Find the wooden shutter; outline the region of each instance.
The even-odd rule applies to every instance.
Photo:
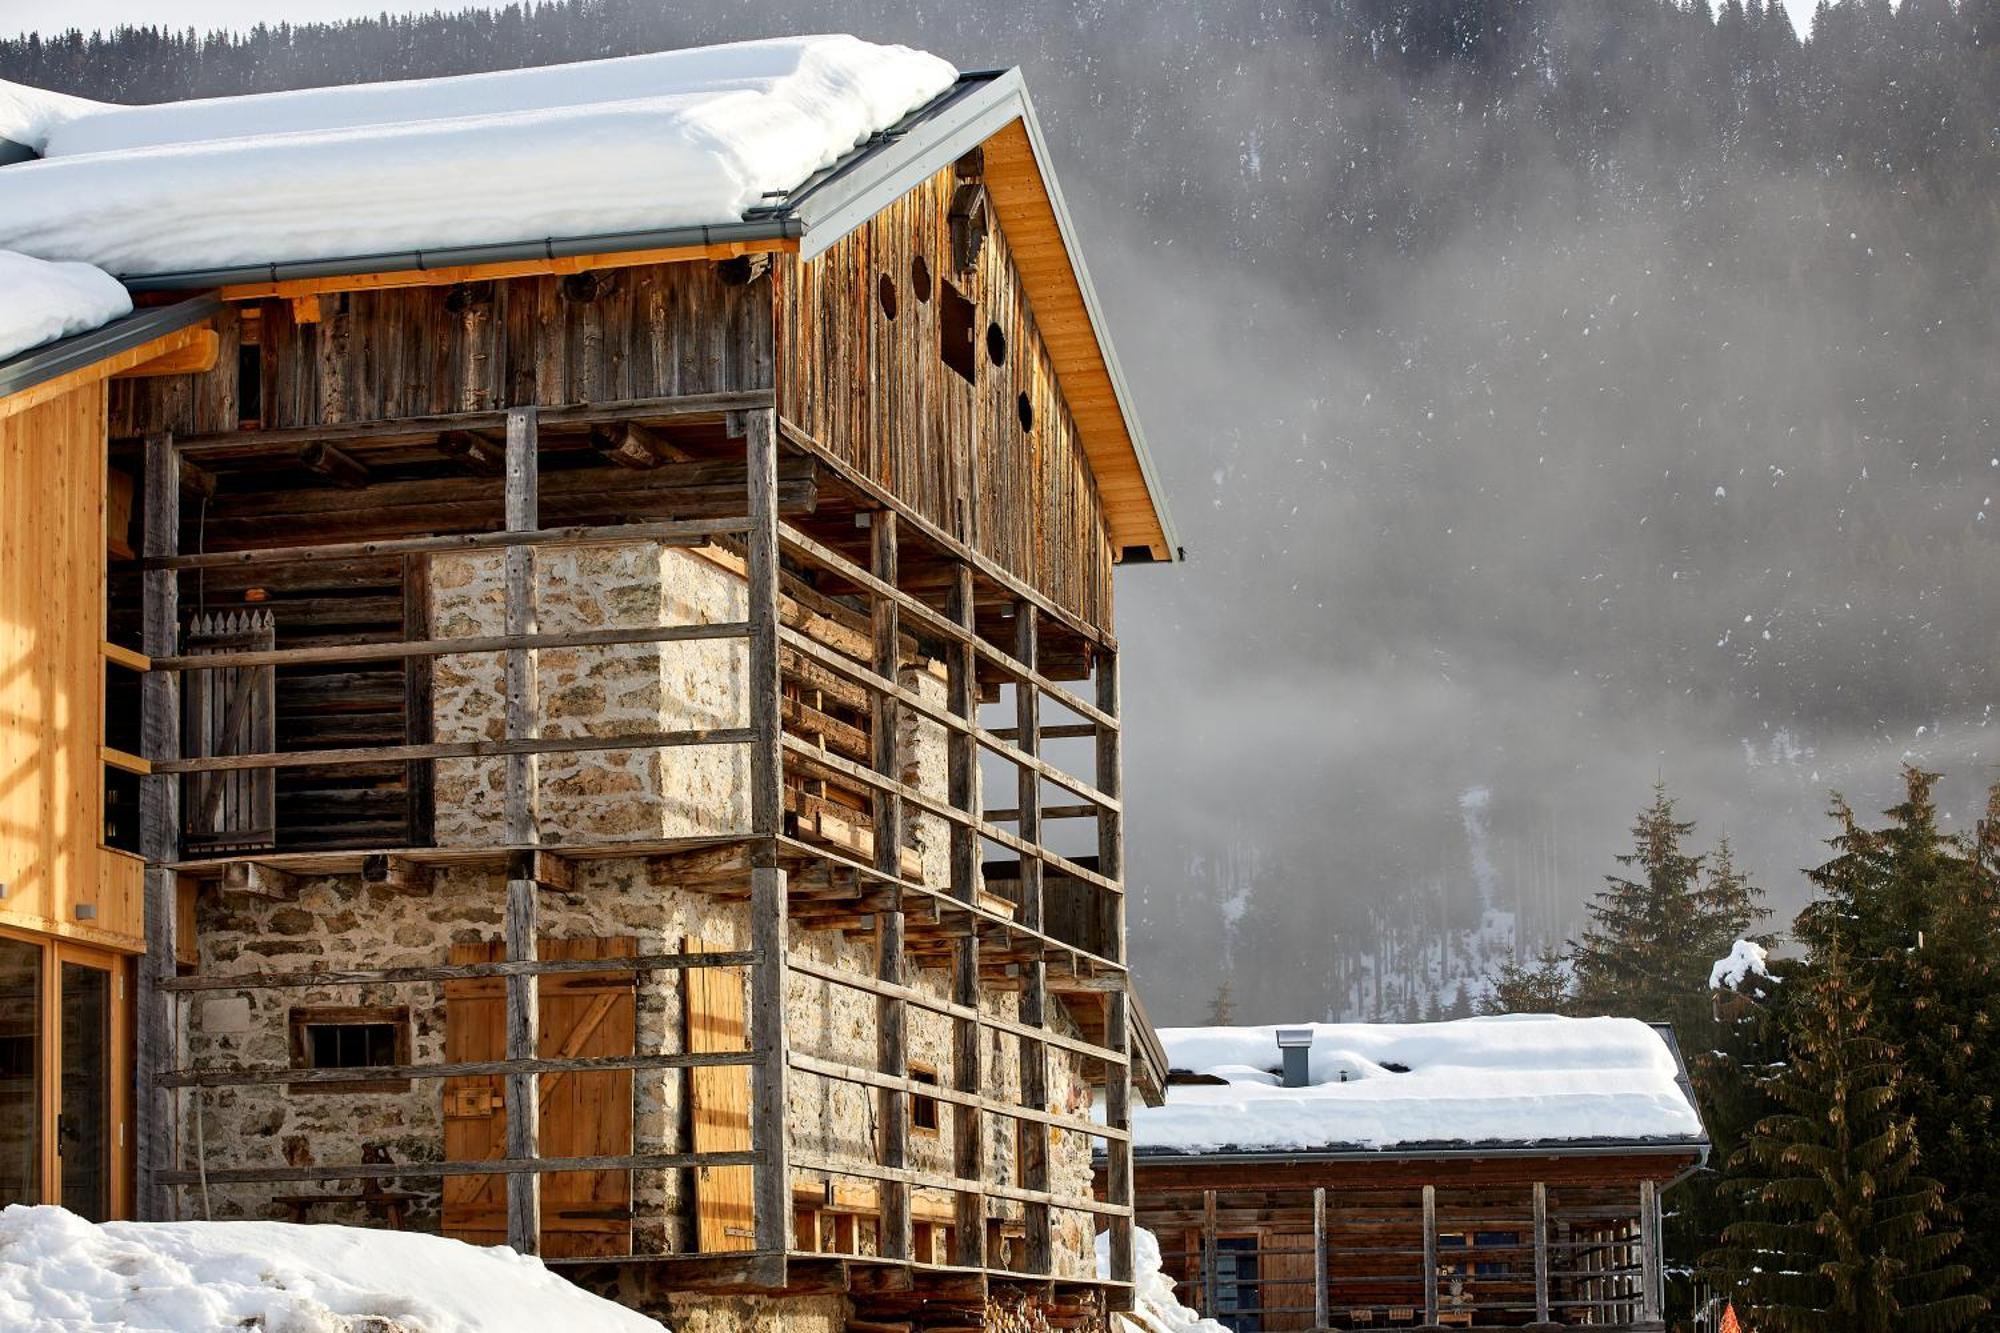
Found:
[[[685,1048],[692,1053],[748,1050],[743,968],[698,968],[685,971]],[[743,1066],[694,1067],[689,1073],[694,1152],[746,1151],[752,1147],[750,1112],[750,1068]],[[702,1167],[694,1172],[698,1249],[705,1253],[755,1248],[753,1197],[754,1167]],[[689,937],[682,946],[686,953],[713,952],[703,941]]]
[[[630,972],[544,974],[540,982],[538,1053],[544,1058],[628,1055],[636,1050],[636,979]],[[540,1153],[548,1157],[624,1156],[633,1152],[633,1071],[608,1070],[544,1075],[540,1080]],[[542,1253],[549,1258],[612,1257],[631,1253],[633,1220],[630,1170],[549,1173],[542,1177]],[[505,1156],[506,1120],[501,1077],[482,1076],[444,1080],[445,1151],[448,1159],[477,1161]],[[446,982],[446,1061],[496,1060],[505,1058],[505,982],[499,978]],[[443,1233],[477,1244],[504,1244],[506,1239],[506,1184],[503,1176],[454,1176],[444,1180]],[[541,958],[552,960],[634,956],[637,942],[630,938],[544,940],[539,943]],[[496,961],[504,950],[498,941],[452,946],[453,964]]]
[[[195,671],[184,674],[183,745],[188,757],[206,758],[268,753],[276,749],[275,666],[261,666]],[[184,836],[189,850],[210,853],[269,849],[275,846],[275,769],[251,769],[186,775]],[[196,616],[186,629],[184,653],[196,656],[272,649],[275,645],[274,620],[269,609]]]

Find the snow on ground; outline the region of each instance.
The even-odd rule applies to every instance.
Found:
[[[1678,1064],[1661,1036],[1644,1023],[1629,1019],[1509,1015],[1424,1024],[1312,1024],[1308,1083],[1300,1088],[1282,1088],[1275,1026],[1161,1029],[1171,1068],[1215,1076],[1223,1083],[1169,1086],[1166,1106],[1133,1108],[1134,1145],[1138,1150],[1190,1151],[1344,1148],[1375,1149],[1418,1144],[1531,1144],[1586,1141],[1699,1140],[1703,1133],[1698,1116],[1677,1082]]]
[[[131,298],[117,281],[96,268],[80,263],[50,263],[11,251],[0,249],[0,360],[59,338],[91,330],[131,312]]]
[[[104,1329],[144,1333],[204,1333],[249,1327],[275,1333],[375,1333],[386,1319],[409,1333],[543,1333],[587,1329],[595,1333],[664,1333],[660,1323],[568,1284],[535,1260],[503,1247],[484,1248],[426,1234],[265,1222],[92,1224],[59,1207],[14,1205],[0,1211],[0,1327],[15,1333],[68,1333]]]
[[[1768,951],[1763,946],[1751,941],[1736,940],[1729,956],[1716,962],[1711,970],[1710,985],[1712,989],[1737,989],[1746,978],[1752,975],[1769,978]]]
[[[955,68],[930,54],[841,35],[760,41],[471,76],[296,91],[140,107],[58,104],[39,91],[0,83],[0,136],[15,122],[44,149],[44,159],[0,168],[0,243],[48,258],[86,260],[121,276],[725,223],[790,188],[952,85]]]
[[[1131,1313],[1113,1316],[1114,1333],[1228,1333],[1227,1329],[1215,1320],[1204,1318],[1177,1299],[1173,1279],[1163,1273],[1157,1238],[1147,1229],[1134,1227],[1135,1308]],[[1097,1259],[1099,1276],[1108,1279],[1110,1275],[1108,1232],[1097,1236]]]

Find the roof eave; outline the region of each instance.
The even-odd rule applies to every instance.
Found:
[[[0,364],[0,399],[83,369],[112,356],[147,343],[209,319],[220,311],[223,305],[214,295],[202,295],[170,305],[143,309],[85,333],[78,334],[22,352]]]
[[[1302,1162],[1415,1161],[1439,1159],[1599,1157],[1616,1156],[1675,1156],[1705,1159],[1712,1146],[1706,1138],[1678,1140],[1598,1140],[1519,1144],[1406,1145],[1389,1148],[1238,1149],[1209,1152],[1159,1147],[1134,1147],[1134,1160],[1204,1166],[1234,1166]]]

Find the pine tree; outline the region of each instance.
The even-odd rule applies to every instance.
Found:
[[[1711,1017],[1706,983],[1710,967],[1767,912],[1758,904],[1759,891],[1736,869],[1725,838],[1712,859],[1683,850],[1696,825],[1676,818],[1675,805],[1663,783],[1656,785],[1653,804],[1641,813],[1633,829],[1635,849],[1617,859],[1638,877],[1607,876],[1606,886],[1587,907],[1592,923],[1570,953],[1576,980],[1575,1010],[1669,1021],[1688,1036]]]
[[[1562,955],[1554,947],[1544,946],[1531,965],[1509,960],[1503,964],[1487,993],[1481,999],[1479,1011],[1486,1014],[1521,1013],[1561,1014],[1567,1012],[1573,1000],[1569,968]]]
[[[1932,789],[1938,775],[1907,767],[1904,799],[1888,811],[1886,827],[1865,829],[1844,802],[1835,804],[1842,831],[1831,841],[1838,855],[1810,875],[1821,896],[1800,917],[1796,933],[1816,955],[1839,945],[1849,950],[1852,972],[1876,995],[1881,1035],[1905,1052],[1907,1070],[1903,1098],[1925,1143],[1929,1167],[1949,1185],[1967,1225],[1966,1258],[1977,1274],[1992,1275],[2000,1263],[2000,1146],[1991,1130],[2000,1096],[2000,886],[2000,788],[1989,794],[1988,813],[1968,840],[1941,832]]]
[[[1224,1027],[1233,1025],[1235,1021],[1235,1010],[1232,983],[1226,975],[1219,984],[1211,1000],[1209,1015],[1207,1021],[1207,1026]]]
[[[1948,1259],[1962,1242],[1939,1182],[1916,1173],[1919,1154],[1915,1120],[1900,1103],[1902,1055],[1878,1035],[1870,995],[1837,943],[1789,984],[1798,988],[1786,1031],[1788,1059],[1767,1087],[1781,1109],[1762,1120],[1732,1162],[1752,1215],[1726,1228],[1723,1247],[1704,1263],[1735,1288],[1747,1326],[1772,1333],[1946,1333],[1969,1326],[1987,1307],[1984,1298],[1960,1290],[1970,1270]]]

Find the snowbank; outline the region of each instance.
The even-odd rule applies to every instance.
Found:
[[[0,360],[56,339],[91,330],[131,312],[130,296],[116,280],[96,268],[80,263],[50,263],[8,250],[0,250]]]
[[[135,107],[47,105],[38,91],[0,83],[1,127],[10,113],[40,139],[46,159],[6,167],[0,195],[0,242],[47,258],[82,259],[124,275],[571,237],[740,220],[746,210],[786,191],[952,85],[955,68],[930,54],[841,35],[767,40],[517,71]]]
[[[1113,1315],[1114,1333],[1137,1330],[1141,1333],[1228,1333],[1226,1327],[1215,1320],[1202,1317],[1177,1299],[1173,1280],[1163,1273],[1157,1238],[1147,1229],[1134,1227],[1134,1266],[1135,1308],[1130,1314]],[[1097,1264],[1100,1278],[1110,1278],[1109,1237],[1107,1232],[1097,1237]]]
[[[1645,1024],[1630,1019],[1507,1015],[1425,1024],[1313,1024],[1313,1034],[1307,1087],[1284,1088],[1274,1026],[1161,1029],[1171,1068],[1219,1077],[1222,1083],[1169,1086],[1165,1107],[1133,1109],[1134,1142],[1137,1149],[1189,1151],[1343,1148],[1373,1149],[1422,1144],[1535,1144],[1590,1141],[1701,1140],[1700,1118],[1677,1082],[1678,1064],[1661,1036]]]
[[[1710,989],[1736,989],[1751,975],[1768,978],[1768,951],[1763,946],[1751,941],[1736,940],[1729,956],[1716,962],[1712,968],[1710,976]]]
[[[413,1333],[544,1333],[575,1328],[605,1333],[664,1333],[662,1324],[569,1285],[531,1257],[422,1234],[260,1222],[91,1224],[56,1206],[13,1206],[0,1211],[0,1327],[16,1333],[52,1333],[99,1329],[192,1333],[251,1327],[278,1333],[348,1333],[387,1318]]]

